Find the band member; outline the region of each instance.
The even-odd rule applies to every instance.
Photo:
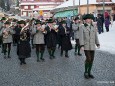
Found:
[[[17,47],[17,54],[19,58],[20,62],[20,65],[25,64],[26,64],[25,59],[31,56],[31,52],[30,41],[30,32],[28,28],[29,24],[26,25],[26,22],[22,20],[20,22],[19,20],[20,27],[21,25],[20,38],[19,43]]]
[[[36,48],[37,62],[41,61],[39,60],[45,61],[45,59],[43,57],[44,52],[45,48],[44,35],[44,33],[43,33],[45,29],[45,28],[46,27],[42,28],[41,21],[40,20],[36,20],[36,27],[32,29],[33,41],[33,45],[34,43]]]
[[[74,20],[74,25],[73,23],[72,28],[74,32],[74,37],[76,42],[75,47],[75,56],[77,53],[80,57],[81,56],[80,49],[81,47],[79,43],[79,26],[81,25],[80,22],[79,17],[76,17]]]
[[[8,51],[8,58],[12,58],[10,56],[11,46],[12,40],[12,36],[14,33],[13,29],[10,27],[10,22],[7,21],[4,23],[5,25],[4,29],[3,27],[0,33],[1,36],[2,34],[3,47],[4,45],[3,50],[4,54],[4,58],[6,58],[6,52]],[[7,49],[8,49],[9,50],[7,50]]]
[[[85,65],[85,69],[84,76],[86,79],[93,78],[95,77],[91,74],[91,71],[93,63],[95,51],[95,44],[99,49],[100,45],[99,40],[98,41],[97,31],[93,24],[92,25],[92,21],[93,17],[89,14],[88,14],[86,15],[85,15],[83,19],[85,20],[85,23],[84,24],[80,26],[80,32],[79,30],[80,34],[80,40],[79,38],[80,43],[81,47],[82,45],[81,49],[84,50],[85,56],[86,56]]]
[[[20,40],[20,33],[21,29],[20,25],[20,21],[18,21],[14,29],[12,29],[16,32],[15,33],[14,37],[15,35],[14,40],[16,45],[18,45]]]
[[[67,28],[66,23],[66,21],[62,21],[61,24],[62,24],[59,28],[59,32],[58,32],[60,36],[61,40],[61,56],[63,56],[63,51],[65,51],[65,57],[68,57],[66,58],[70,57],[68,55],[68,50],[71,50],[72,49],[72,45],[70,39],[70,30],[71,29]]]
[[[13,26],[12,27],[15,32],[15,34],[13,34],[13,46],[16,46],[17,42],[17,37],[16,33],[17,27],[17,20],[15,19],[13,19],[11,23],[12,23]]]
[[[33,30],[35,26],[35,20],[34,17],[31,21],[30,26],[30,31],[32,32],[32,28]],[[33,43],[33,39],[34,35],[32,34],[31,35],[31,45],[33,50],[35,47]]]
[[[4,17],[3,16],[0,22],[0,31],[1,31],[3,27],[4,29],[4,23],[6,22],[6,18]],[[2,54],[3,52],[3,45],[2,40],[2,36],[0,36],[0,48],[2,45]]]
[[[50,19],[46,22],[48,23],[45,29],[47,32],[45,36],[46,38],[45,39],[47,47],[50,57],[50,59],[54,59],[55,58],[54,54],[56,49],[57,41],[57,32],[58,32],[57,28],[54,27],[52,23],[53,23],[53,19]]]

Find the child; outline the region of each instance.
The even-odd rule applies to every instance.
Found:
[[[109,25],[111,24],[108,18],[105,18],[105,24],[106,32],[109,32]]]

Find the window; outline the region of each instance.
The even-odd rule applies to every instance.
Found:
[[[23,16],[27,16],[27,12],[23,12]]]
[[[31,9],[34,9],[34,6],[31,6]]]
[[[28,6],[24,6],[24,9],[28,9]]]

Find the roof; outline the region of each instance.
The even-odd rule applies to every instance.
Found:
[[[66,2],[65,2],[62,4],[56,7],[55,9],[60,8],[66,7],[73,6],[73,1],[74,0],[70,0]],[[96,0],[89,0],[89,4],[99,4],[103,2],[96,2]],[[81,0],[80,5],[86,5],[87,4],[87,0]],[[79,5],[79,0],[75,0],[75,4],[74,5]],[[112,0],[112,2],[104,2],[107,3],[115,3],[115,0]]]
[[[52,8],[37,8],[33,9],[33,11],[44,10],[49,10],[47,11],[54,9]]]
[[[21,2],[20,5],[51,5],[55,4],[59,4],[61,3],[49,2]]]

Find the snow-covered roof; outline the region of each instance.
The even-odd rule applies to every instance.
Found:
[[[66,7],[73,6],[73,0],[68,0],[70,1],[65,2],[62,4],[56,7],[55,9],[60,8]],[[89,0],[89,4],[98,4],[103,2],[96,2],[96,0]],[[87,4],[87,0],[80,0],[80,5],[86,5]],[[79,0],[75,0],[74,6],[75,5],[79,5]],[[115,0],[112,0],[112,2],[104,2],[107,3],[115,3]]]
[[[47,11],[54,9],[52,8],[37,8],[33,9],[33,11],[42,10],[49,10]]]
[[[59,4],[61,3],[49,2],[21,2],[20,5],[50,5]]]

